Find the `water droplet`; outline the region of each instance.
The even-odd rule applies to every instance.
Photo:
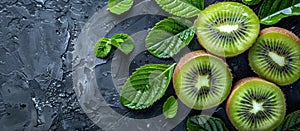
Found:
[[[106,77],[110,74],[112,73],[109,71],[105,71],[107,72],[103,72],[102,75]]]
[[[116,74],[111,74],[111,75],[114,79],[116,76]]]
[[[65,94],[64,93],[60,93],[59,96],[60,97],[65,97]]]
[[[0,60],[0,64],[5,64],[7,62]]]
[[[295,29],[296,26],[292,26],[294,27],[291,27],[291,30]]]

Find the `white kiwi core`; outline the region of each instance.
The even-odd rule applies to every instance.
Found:
[[[284,66],[285,64],[285,57],[283,56],[278,55],[278,54],[273,52],[269,52],[268,55],[274,62],[280,66]]]
[[[265,103],[262,102],[260,103],[254,100],[252,101],[252,105],[253,107],[251,111],[250,109],[250,112],[256,114],[260,111],[263,111],[264,110],[263,105]]]
[[[197,79],[197,81],[196,86],[199,91],[202,87],[210,87],[210,80],[209,75],[199,75]]]
[[[239,25],[234,25],[224,24],[226,25],[221,25],[216,28],[221,32],[230,33],[239,29]]]

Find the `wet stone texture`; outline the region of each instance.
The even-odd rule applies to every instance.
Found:
[[[72,88],[71,73],[72,64],[71,66],[73,44],[85,23],[96,12],[105,5],[107,1],[99,0],[96,1],[92,0],[0,0],[0,81],[0,130],[76,130],[99,129],[85,114],[81,109],[77,100],[76,95]]]

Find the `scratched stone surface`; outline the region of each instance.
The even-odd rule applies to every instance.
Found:
[[[71,64],[73,44],[85,23],[95,12],[107,4],[107,1],[81,0],[0,0],[0,81],[0,130],[47,130],[51,129],[62,130],[82,130],[99,129],[85,114],[81,109],[77,101],[76,96],[73,90],[71,76]]]
[[[5,0],[0,0],[0,130],[102,130],[94,122],[90,120],[80,106],[73,88],[72,73],[72,55],[74,44],[81,32],[81,30],[92,15],[107,4],[107,0]],[[237,57],[231,58],[226,60],[233,73],[234,78],[234,82],[242,78],[255,75],[250,69],[247,63],[247,52]],[[288,86],[282,88],[286,96],[288,113],[300,109],[300,81]],[[300,17],[292,17],[286,19],[275,25],[291,30],[300,37]],[[152,62],[154,63],[163,62],[152,57],[144,59],[150,55],[146,52],[137,57],[131,65],[132,70],[146,63]],[[224,109],[225,105],[223,102],[214,115],[223,119],[228,127],[232,130],[234,130],[229,122]],[[173,130],[185,130],[185,120]],[[194,50],[202,48],[197,44],[192,44],[188,46]],[[113,94],[104,96],[109,100],[117,95]],[[198,114],[200,112],[192,110],[190,115]],[[254,5],[253,9],[257,12],[259,7]],[[121,103],[114,103],[118,109]]]

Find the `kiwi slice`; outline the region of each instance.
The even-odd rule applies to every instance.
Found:
[[[173,84],[177,95],[182,102],[187,106],[194,109],[201,110],[211,108],[216,106],[223,102],[226,99],[230,92],[232,84],[232,75],[228,66],[223,60],[217,57],[211,55],[202,50],[198,51],[192,52],[188,54],[181,58],[174,71],[173,76]]]
[[[275,27],[271,27],[265,29],[261,31],[261,35],[256,42],[250,49],[248,57],[250,66],[254,72],[258,74],[261,77],[267,80],[282,86],[291,84],[298,80],[300,77],[300,41],[298,37],[294,34],[286,29]]]
[[[231,57],[235,56],[244,52],[252,46],[259,34],[260,27],[260,23],[258,18],[256,14],[248,7],[240,3],[234,2],[221,2],[216,4],[211,5],[202,11],[199,15],[195,22],[196,32],[199,43],[208,51],[218,56]]]
[[[286,105],[284,95],[280,88],[274,84],[260,78],[252,77],[248,77],[250,78],[245,78],[237,82],[234,87],[232,92],[229,97],[226,106],[226,111],[229,118],[233,125],[239,130],[267,131],[272,130],[279,126],[284,119],[286,111]]]

